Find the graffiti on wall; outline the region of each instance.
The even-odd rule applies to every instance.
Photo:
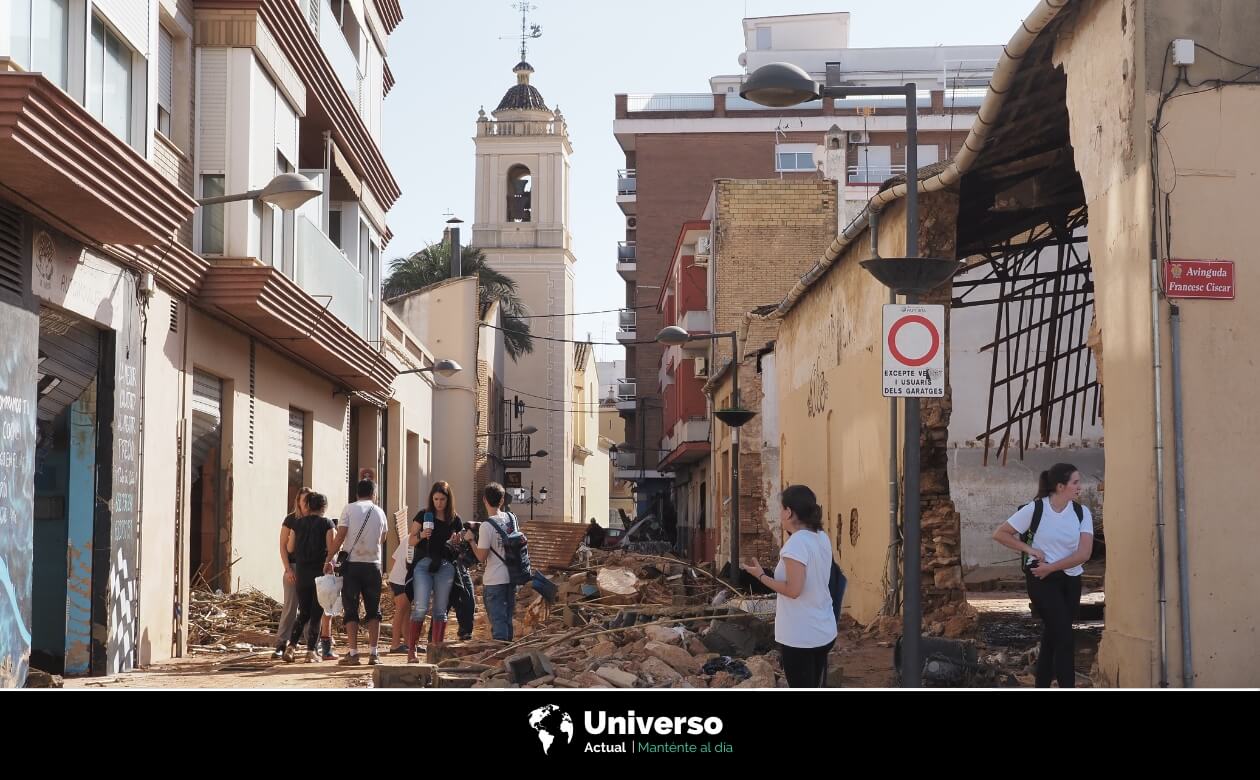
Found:
[[[19,307],[0,302],[0,329],[4,332],[7,346],[0,358],[0,688],[20,687],[25,683],[31,647],[31,591],[33,550],[34,472],[37,406],[36,391],[36,346],[38,338],[38,320],[36,315]]]
[[[140,327],[118,330],[115,346],[114,404],[112,426],[113,442],[111,463],[112,483],[109,496],[110,540],[108,613],[107,674],[130,670],[134,664],[138,629],[138,544],[140,530],[138,524],[140,441],[140,399],[142,394]],[[122,301],[121,305],[132,308],[129,314],[137,322],[140,316],[138,303],[131,297]]]

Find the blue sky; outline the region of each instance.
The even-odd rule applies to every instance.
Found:
[[[742,17],[849,10],[851,47],[1001,44],[1009,39],[1035,0],[851,0],[841,3],[765,0],[535,0],[531,20],[543,27],[543,38],[530,42],[529,60],[536,70],[532,81],[553,109],[559,104],[567,120],[574,149],[572,217],[579,311],[616,308],[624,303],[624,285],[615,270],[615,244],[624,237],[624,218],[615,202],[615,174],[625,159],[611,133],[615,93],[707,92],[709,76],[741,72],[736,59],[743,50]],[[385,101],[384,151],[404,192],[388,217],[395,236],[385,255],[389,258],[407,254],[439,239],[448,209],[466,221],[466,236],[473,220],[474,131],[478,108],[492,110],[515,79],[510,71],[519,58],[520,17],[510,0],[464,0],[460,2],[402,1],[406,18],[390,40],[389,61],[398,83]],[[577,317],[574,334],[614,342],[615,315]],[[599,360],[621,359],[621,347],[598,347]]]

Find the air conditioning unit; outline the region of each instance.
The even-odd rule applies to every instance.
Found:
[[[870,142],[869,134],[864,131],[849,131],[847,134],[847,140],[849,145],[856,145],[869,144]]]
[[[637,230],[637,216],[628,216],[626,219],[626,230]]]
[[[709,376],[709,362],[707,358],[696,358],[694,361],[694,376],[698,379],[707,379]]]
[[[708,265],[711,252],[711,238],[707,235],[702,235],[697,238],[694,258],[694,265],[704,267]]]

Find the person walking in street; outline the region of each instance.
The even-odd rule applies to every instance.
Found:
[[[393,597],[394,607],[392,626],[393,647],[390,652],[396,654],[405,652],[412,653],[411,644],[408,637],[410,610],[410,593],[408,585],[411,565],[408,554],[414,547],[405,536],[400,541],[393,555],[387,581]]]
[[[330,567],[325,565],[332,557],[334,548],[334,522],[324,515],[328,501],[322,494],[311,492],[305,496],[306,513],[291,524],[288,548],[292,551],[294,558],[293,575],[298,607],[296,619],[291,630],[287,646],[282,652],[282,659],[287,663],[293,663],[296,644],[304,631],[306,635],[307,652],[305,659],[309,663],[317,660],[316,643],[323,610],[317,598],[315,581],[323,568],[326,572]]]
[[[290,550],[290,538],[293,533],[293,529],[298,520],[306,515],[305,496],[313,491],[308,487],[301,487],[294,499],[291,513],[284,518],[280,532],[280,553],[283,569],[283,605],[277,629],[275,650],[272,659],[281,660],[297,616],[298,604],[296,585],[295,557]]]
[[[419,662],[414,650],[427,614],[431,614],[429,638],[427,652],[429,662],[436,663],[440,658],[445,639],[445,632],[451,591],[455,576],[455,561],[459,552],[449,541],[458,540],[463,529],[462,519],[454,510],[454,500],[449,482],[439,481],[432,486],[427,509],[417,514],[411,523],[409,540],[415,544],[413,575],[413,596],[408,642],[411,648],[408,658],[409,663]]]
[[[380,596],[382,588],[381,548],[387,528],[385,514],[374,502],[377,487],[371,479],[359,480],[356,491],[357,501],[346,506],[338,523],[334,546],[343,553],[342,560],[344,621],[348,646],[347,654],[338,661],[338,665],[358,665],[360,661],[358,653],[359,603],[362,598],[370,651],[368,664],[380,664],[378,642],[381,615],[380,608]],[[331,574],[332,566],[331,560],[325,570]]]
[[[775,639],[780,644],[783,669],[790,688],[825,688],[828,655],[838,635],[836,618],[829,586],[832,566],[831,540],[822,529],[822,510],[813,491],[805,485],[792,485],[783,490],[781,497],[781,526],[790,536],[782,548],[773,577],[766,573],[755,559],[740,567],[776,593]]]
[[[454,561],[455,577],[451,592],[450,607],[455,611],[458,624],[458,637],[462,642],[471,639],[475,623],[475,588],[469,570],[478,566],[478,560],[473,550],[474,544],[461,537],[452,537],[452,544],[457,543],[457,555]],[[466,524],[465,527],[472,532],[473,539],[477,537],[479,524]]]
[[[481,523],[474,552],[478,560],[486,564],[483,576],[483,598],[491,625],[493,640],[511,641],[513,636],[513,622],[515,607],[516,586],[512,585],[510,573],[504,560],[505,550],[503,535],[512,533],[519,529],[514,516],[503,510],[505,490],[499,483],[491,482],[483,490],[483,504],[488,521]],[[473,539],[471,532],[465,532],[464,538],[469,541]]]
[[[586,536],[584,541],[589,548],[597,550],[603,547],[606,532],[598,523],[596,518],[591,518],[588,527]]]
[[[1034,610],[1044,623],[1035,673],[1035,687],[1048,688],[1055,679],[1061,689],[1075,686],[1073,622],[1080,606],[1082,565],[1091,557],[1093,546],[1093,527],[1091,510],[1078,502],[1081,486],[1081,473],[1071,464],[1060,463],[1041,473],[1037,498],[1022,507],[994,531],[993,539],[1002,545],[1023,554],[1027,589]]]

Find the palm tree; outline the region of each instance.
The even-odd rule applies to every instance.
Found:
[[[520,297],[514,280],[488,266],[485,256],[479,248],[465,247],[462,254],[462,275],[468,276],[476,275],[479,279],[480,312],[483,317],[495,301],[500,304],[505,350],[514,361],[533,352],[533,342],[527,317],[530,313]],[[387,300],[434,284],[450,278],[450,246],[446,242],[431,245],[408,256],[396,258],[390,262],[389,273],[383,284],[383,298]]]

